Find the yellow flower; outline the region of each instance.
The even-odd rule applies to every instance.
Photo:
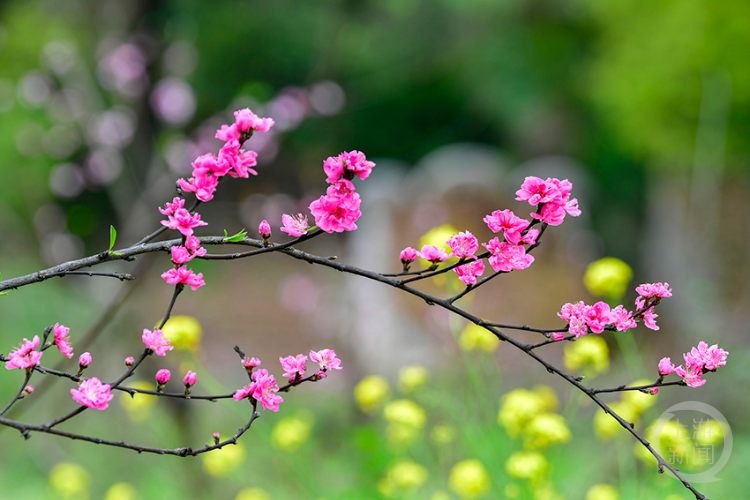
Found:
[[[242,465],[245,461],[246,455],[244,447],[240,442],[235,445],[228,445],[210,452],[203,454],[203,468],[209,474],[216,477],[225,477],[229,475]]]
[[[512,500],[513,499],[519,498],[522,492],[520,486],[514,483],[508,483],[504,489],[504,493],[507,498]]]
[[[637,409],[640,414],[655,404],[657,395],[646,394],[639,391],[623,391],[622,400],[633,405]],[[634,386],[640,386],[652,384],[653,381],[646,379],[640,379],[629,385]]]
[[[306,442],[310,437],[313,425],[313,421],[312,414],[306,412],[293,416],[283,417],[274,427],[271,434],[271,441],[274,447],[288,452],[295,451],[298,447]]]
[[[90,474],[81,466],[77,464],[68,462],[57,463],[51,470],[49,477],[50,486],[55,493],[56,497],[66,499],[84,500],[89,498],[89,488],[91,480]]]
[[[621,433],[627,432],[615,418],[601,410],[595,414],[593,423],[595,432],[598,437],[603,440],[608,440]],[[611,409],[627,422],[634,424],[639,414],[638,408],[627,402],[623,401],[619,401],[609,405]]]
[[[534,500],[562,500],[562,498],[554,489],[553,485],[547,480],[537,481],[533,478],[530,485],[532,490]]]
[[[554,413],[544,413],[534,417],[526,426],[524,430],[525,438],[525,444],[527,448],[545,448],[550,445],[564,443],[571,439],[571,432],[562,416]]]
[[[524,479],[529,480],[534,479],[538,479],[549,471],[549,464],[546,459],[541,453],[534,451],[519,451],[512,454],[506,462],[505,466],[506,470],[510,476],[519,479]]]
[[[490,352],[494,352],[502,341],[488,330],[473,323],[470,323],[465,327],[460,336],[458,342],[460,347],[465,350],[469,351],[477,349],[481,349]]]
[[[443,423],[434,426],[431,432],[430,436],[433,442],[440,444],[447,444],[454,441],[455,437],[455,431],[450,425]]]
[[[449,255],[453,250],[447,245],[447,241],[455,234],[456,234],[460,231],[448,223],[430,230],[421,237],[419,243],[420,248],[425,245],[434,245],[438,248],[444,248]]]
[[[189,351],[194,353],[199,350],[203,332],[200,324],[196,318],[189,316],[181,315],[183,316],[172,316],[162,330],[165,338],[170,339],[170,345],[174,346],[177,350]]]
[[[367,376],[358,383],[354,390],[354,394],[355,400],[362,411],[367,413],[371,413],[378,409],[388,399],[390,392],[389,385],[385,378],[378,376]]]
[[[620,495],[618,489],[611,485],[607,484],[598,484],[591,487],[588,491],[586,495],[586,500],[620,500]]]
[[[538,385],[533,387],[532,392],[537,395],[541,398],[544,411],[552,412],[556,411],[559,405],[559,401],[556,393],[554,389],[549,386],[543,385]]]
[[[645,431],[645,437],[651,444],[654,449],[668,461],[674,465],[676,461],[679,468],[682,465],[692,465],[691,460],[693,456],[694,444],[691,438],[691,434],[685,425],[673,420],[658,419]],[[635,453],[638,458],[650,465],[656,465],[656,458],[644,447],[638,443],[638,448],[635,448]]]
[[[258,488],[246,488],[241,490],[235,498],[235,500],[270,500],[271,498],[269,494],[265,490]]]
[[[587,269],[584,276],[584,285],[591,294],[597,296],[602,296],[613,299],[619,299],[624,296],[628,285],[633,276],[633,272],[629,265],[623,261],[619,259],[611,257],[606,257],[590,264]]]
[[[412,366],[403,367],[399,373],[399,388],[402,392],[407,393],[411,392],[416,388],[426,383],[428,379],[428,372],[425,367],[418,365],[410,365]]]
[[[709,420],[695,424],[695,443],[701,446],[713,445],[717,445],[724,442],[724,432],[720,422],[713,420]]]
[[[137,495],[137,491],[130,483],[121,482],[113,485],[108,489],[104,496],[104,500],[135,500]]]
[[[519,435],[525,426],[533,417],[546,411],[547,401],[538,393],[520,388],[512,391],[504,395],[501,400],[501,404],[497,420],[499,425],[506,429],[509,436],[514,437]]]
[[[604,339],[594,334],[590,334],[566,345],[564,351],[564,361],[567,368],[572,371],[577,371],[588,368],[593,371],[593,374],[603,373],[607,371],[609,367],[609,349]]]
[[[491,486],[490,476],[484,465],[478,459],[470,459],[457,463],[451,470],[448,483],[450,489],[463,498],[468,499],[478,498],[488,492]]]
[[[418,405],[411,400],[403,399],[399,399],[387,404],[384,409],[384,416],[389,422],[401,424],[418,429],[424,426],[426,419],[425,411]]]
[[[149,417],[151,408],[156,404],[157,400],[156,396],[141,394],[135,394],[132,396],[126,392],[122,392],[119,398],[120,403],[126,411],[130,419],[136,422],[145,422]],[[155,383],[150,383],[143,381],[136,381],[129,385],[133,388],[144,390],[155,390]]]
[[[414,491],[421,487],[428,479],[428,472],[426,468],[419,464],[407,458],[402,458],[391,464],[388,468],[385,479],[390,490],[394,490],[400,493]]]

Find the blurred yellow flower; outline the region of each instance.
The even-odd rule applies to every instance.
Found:
[[[62,462],[55,465],[51,470],[49,476],[49,483],[57,498],[67,499],[84,500],[89,499],[89,490],[91,479],[90,474],[81,466],[77,464],[68,462]]]
[[[125,482],[121,482],[113,485],[105,492],[104,500],[136,500],[137,494],[137,490],[130,484]]]
[[[402,458],[392,463],[388,468],[386,472],[386,477],[381,480],[378,485],[379,491],[386,496],[402,495],[406,493],[413,492],[420,488],[428,480],[428,472],[426,468],[410,459],[406,458]]]
[[[386,431],[386,438],[391,451],[397,452],[401,452],[419,440],[422,435],[421,429],[400,423],[392,423],[387,424]]]
[[[425,410],[411,400],[403,399],[399,399],[387,404],[384,409],[384,416],[389,422],[401,424],[418,429],[424,426],[426,419]]]
[[[235,498],[235,500],[270,500],[271,498],[269,494],[265,490],[258,488],[245,488],[239,492]]]
[[[694,424],[694,439],[696,444],[702,446],[713,445],[717,445],[724,442],[724,431],[720,423],[714,420],[708,420]]]
[[[386,379],[380,376],[371,375],[364,378],[355,386],[354,393],[355,400],[362,411],[366,413],[372,413],[383,405],[390,395],[390,390],[389,385]]]
[[[238,442],[236,445],[227,445],[219,449],[214,450],[207,453],[203,454],[203,468],[209,474],[216,477],[225,477],[229,475],[241,466],[244,462],[246,457],[246,453],[242,444]]]
[[[555,491],[553,486],[548,480],[536,481],[536,478],[532,478],[531,483],[531,487],[534,500],[563,500],[561,495]]]
[[[669,462],[679,467],[695,465],[692,461],[693,457],[694,445],[691,434],[686,425],[674,420],[657,419],[646,431],[644,435],[651,444],[653,448]],[[638,447],[634,449],[635,455],[645,463],[651,465],[656,465],[656,458],[644,447],[638,443]]]
[[[548,402],[539,393],[521,388],[509,392],[501,398],[501,404],[497,418],[498,424],[504,428],[510,437],[515,437],[520,434],[527,423],[534,417],[546,411]]]
[[[426,383],[428,379],[428,372],[426,368],[420,365],[412,365],[401,368],[399,375],[399,388],[403,393],[408,393],[412,391],[416,388]]]
[[[549,470],[549,464],[546,459],[541,453],[534,451],[519,451],[512,454],[506,462],[505,466],[506,470],[511,477],[528,480],[534,479],[538,479],[545,475]]]
[[[416,250],[420,250],[423,245],[434,245],[438,248],[444,248],[449,255],[452,251],[451,248],[447,245],[447,241],[455,234],[459,233],[459,230],[449,224],[445,224],[431,229],[420,238],[419,243],[419,248]]]
[[[472,323],[470,323],[465,327],[460,336],[458,342],[460,347],[465,350],[469,351],[477,349],[481,349],[490,352],[494,352],[498,347],[501,341],[493,334],[484,328]]]
[[[613,486],[608,484],[596,484],[587,491],[585,500],[620,500],[619,490]]]
[[[578,371],[582,369],[588,369],[593,372],[590,376],[597,374],[606,372],[609,367],[609,349],[604,339],[594,334],[590,334],[567,344],[564,350],[564,360],[566,368],[572,371]]]
[[[489,491],[491,483],[489,474],[483,463],[476,459],[469,459],[457,463],[452,469],[449,476],[448,484],[450,489],[464,499],[472,499],[480,497]]]
[[[190,316],[182,315],[180,316],[172,316],[162,330],[165,338],[169,339],[172,346],[176,349],[196,353],[199,349],[203,332],[200,324],[196,318]]]
[[[440,444],[447,444],[454,441],[456,433],[454,429],[449,425],[444,423],[440,423],[435,425],[432,429],[430,436],[433,442]]]
[[[122,392],[119,398],[120,403],[126,411],[130,419],[136,422],[145,422],[149,417],[151,408],[157,403],[157,397],[151,395],[135,394],[132,396],[126,392]],[[133,388],[144,390],[156,390],[155,383],[150,383],[143,381],[136,381],[128,385]]]
[[[595,433],[601,440],[608,440],[621,433],[627,432],[615,418],[601,410],[596,412],[593,422]],[[634,424],[639,414],[638,408],[630,403],[624,401],[620,401],[609,404],[610,408],[627,422]]]
[[[564,419],[561,415],[550,413],[544,413],[535,416],[526,426],[523,432],[525,437],[524,443],[527,448],[545,448],[551,445],[565,443],[571,439],[571,432]]]
[[[450,495],[447,492],[443,491],[437,491],[430,496],[430,500],[452,500]]]
[[[654,405],[658,396],[644,393],[637,391],[624,391],[622,394],[622,400],[636,407],[639,413],[643,412]],[[640,379],[629,385],[634,386],[640,386],[652,384],[654,380]]]
[[[629,283],[633,276],[633,272],[630,266],[622,260],[611,257],[605,257],[590,264],[587,269],[584,276],[584,284],[587,289],[592,295],[605,297],[613,299],[620,299],[625,295]]]
[[[543,405],[544,411],[552,412],[556,411],[559,405],[559,401],[557,395],[555,391],[552,387],[544,385],[538,385],[533,387],[532,392],[540,397]]]
[[[307,412],[303,412],[293,416],[288,416],[281,419],[274,427],[271,434],[271,442],[273,446],[281,450],[290,452],[294,451],[307,441],[310,437],[313,426],[313,418],[311,413]]]
[[[515,483],[508,483],[504,489],[504,493],[507,498],[512,500],[520,497],[522,491],[519,485]]]

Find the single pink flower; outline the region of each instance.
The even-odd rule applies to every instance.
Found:
[[[468,285],[472,285],[476,283],[478,276],[482,275],[485,269],[484,262],[480,259],[479,259],[455,268],[453,269],[459,276],[459,280]]]
[[[259,401],[264,409],[269,409],[277,413],[279,409],[279,403],[283,402],[283,398],[275,394],[279,390],[274,377],[268,374],[267,370],[259,369],[252,374],[255,385],[252,395],[255,399]]]
[[[499,238],[495,237],[486,244],[482,244],[492,253],[488,260],[495,272],[501,272],[499,271],[509,272],[514,269],[522,270],[530,266],[534,261],[534,257],[526,253],[526,249],[521,245],[512,245],[506,242],[499,242]]]
[[[195,227],[207,225],[207,223],[201,220],[200,214],[196,213],[192,216],[186,209],[182,208],[176,211],[173,215],[168,216],[169,221],[160,221],[163,225],[169,228],[178,230],[185,236],[191,236]]]
[[[195,274],[193,271],[185,266],[182,266],[176,269],[171,269],[162,274],[161,277],[168,283],[172,285],[183,284],[190,286],[193,291],[195,291],[205,284],[202,273]]]
[[[636,288],[636,292],[640,295],[636,299],[635,304],[641,310],[649,300],[652,299],[653,304],[658,304],[662,298],[667,298],[672,296],[672,290],[667,283],[663,283],[659,283],[643,284]]]
[[[308,358],[303,354],[299,354],[296,356],[291,355],[284,358],[280,357],[279,360],[285,372],[282,376],[292,379],[296,378],[298,374],[300,378],[304,376],[306,363]]]
[[[92,362],[92,356],[89,352],[85,352],[79,356],[79,367],[80,369],[84,369],[89,366]]]
[[[271,236],[271,227],[267,220],[263,220],[259,225],[258,231],[260,235],[263,240],[268,240]]]
[[[162,369],[158,370],[155,376],[156,380],[157,380],[158,384],[163,385],[167,383],[170,380],[171,376],[171,372],[167,369]]]
[[[73,357],[73,349],[70,343],[70,340],[68,336],[69,332],[69,328],[59,324],[57,322],[54,326],[53,331],[54,339],[53,343],[58,346],[61,353],[69,359]]]
[[[361,214],[360,208],[361,202],[359,195],[351,190],[347,185],[352,183],[343,180],[329,187],[327,194],[314,201],[310,204],[309,208],[315,220],[315,224],[323,230],[328,233],[348,231],[352,231],[357,229],[355,222],[360,218]]]
[[[197,378],[197,373],[194,372],[189,370],[183,379],[183,383],[187,388],[191,387],[196,384]]]
[[[99,410],[103,410],[108,408],[108,402],[115,396],[110,393],[111,386],[108,384],[102,384],[98,378],[93,377],[80,383],[78,389],[70,389],[73,400],[87,407]]]
[[[336,182],[343,175],[345,179],[350,179],[356,176],[363,180],[369,176],[375,163],[367,160],[363,152],[355,150],[348,152],[344,152],[336,157],[328,157],[324,162],[324,171],[327,175],[326,181],[331,184]]]
[[[517,197],[516,200],[521,201],[527,201],[532,205],[537,205],[540,203],[547,203],[556,197],[560,197],[560,192],[554,185],[534,176],[530,176],[525,178],[520,190],[516,192]]]
[[[300,214],[296,216],[291,216],[283,213],[282,218],[283,227],[279,229],[294,237],[298,237],[307,234],[309,227],[307,217]]]
[[[270,128],[274,126],[274,120],[270,118],[260,118],[248,108],[245,108],[234,112],[235,120],[235,124],[240,132],[247,132],[253,130],[263,132],[267,132]]]
[[[611,321],[609,305],[602,301],[601,301],[591,306],[587,306],[584,315],[587,324],[592,333],[602,333],[606,327]]]
[[[168,216],[172,215],[179,209],[184,207],[185,200],[179,197],[175,197],[171,203],[169,202],[166,203],[164,208],[159,207],[158,210],[164,215]]]
[[[243,399],[248,398],[252,395],[255,389],[255,384],[253,381],[251,384],[242,388],[237,390],[233,396],[234,401],[239,401]]]
[[[445,261],[451,257],[446,253],[445,248],[439,248],[434,245],[423,245],[419,253],[420,258],[432,262],[433,264],[437,264]]]
[[[178,185],[183,191],[195,193],[196,197],[200,200],[204,202],[210,201],[213,197],[219,181],[219,178],[215,176],[200,176],[196,177],[192,177],[187,180],[181,178],[177,180]]]
[[[193,171],[193,175],[195,178],[211,176],[219,178],[227,174],[234,166],[223,159],[215,157],[212,153],[207,153],[196,158],[192,163]]]
[[[707,380],[702,379],[703,373],[701,369],[697,367],[693,366],[688,366],[687,369],[683,368],[682,366],[678,366],[675,370],[675,372],[678,376],[682,377],[684,382],[691,387],[699,387],[705,384]]]
[[[159,328],[152,331],[147,329],[143,329],[142,339],[147,348],[154,352],[157,356],[165,356],[167,351],[171,351],[175,348],[170,345],[170,340],[163,337],[163,333]]]
[[[230,125],[222,125],[220,129],[216,131],[215,136],[218,139],[229,142],[230,141],[239,141],[240,137],[240,132],[236,124]]]
[[[245,357],[243,358],[242,359],[242,363],[245,368],[248,372],[251,372],[253,368],[254,368],[261,365],[261,361],[257,358],[254,357],[250,358]]]
[[[28,369],[36,366],[39,362],[43,353],[35,350],[39,346],[40,340],[39,336],[37,334],[31,341],[25,338],[19,347],[17,348],[8,355],[8,360],[4,366],[8,370],[19,368],[20,369]]]
[[[324,349],[317,352],[311,350],[309,354],[311,360],[320,364],[320,370],[325,371],[333,369],[337,370],[341,370],[341,360],[337,358],[334,350],[328,349]]]
[[[193,235],[186,237],[185,246],[176,245],[171,247],[172,261],[178,265],[188,262],[194,258],[202,256],[206,254],[207,250],[200,246],[200,240]]]
[[[636,321],[632,317],[632,313],[628,311],[621,305],[619,305],[610,311],[610,320],[617,330],[622,332],[637,326]]]
[[[476,237],[472,235],[469,231],[461,232],[453,236],[447,241],[447,245],[452,249],[452,256],[460,259],[463,258],[475,258],[475,254],[479,248],[479,244]]]
[[[667,375],[675,371],[676,368],[669,357],[665,357],[660,360],[658,366],[659,372],[661,376]]]
[[[506,241],[514,245],[518,245],[522,237],[521,233],[530,225],[530,222],[517,216],[511,211],[507,209],[502,211],[497,210],[484,217],[484,221],[493,232],[496,233],[503,230]]]

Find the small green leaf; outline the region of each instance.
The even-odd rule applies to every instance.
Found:
[[[226,229],[222,230],[224,231],[224,237],[226,238],[228,237],[228,233],[227,233]]]
[[[0,296],[8,295],[8,293],[6,292],[0,292]]]
[[[117,233],[115,228],[111,224],[110,229],[110,243],[109,247],[108,252],[111,253],[116,241]]]
[[[225,241],[230,242],[237,242],[241,241],[246,237],[247,233],[244,229],[232,236],[228,237],[225,236]],[[226,231],[225,234],[226,236]]]

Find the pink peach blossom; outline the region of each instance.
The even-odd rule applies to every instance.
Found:
[[[111,386],[108,384],[102,384],[98,378],[93,377],[80,383],[78,389],[70,389],[73,400],[85,406],[93,409],[102,410],[108,408],[108,402],[115,396],[110,393]]]
[[[452,249],[452,256],[460,259],[463,258],[475,258],[475,254],[479,248],[479,244],[476,237],[472,235],[469,231],[461,232],[453,236],[447,241],[447,245]]]
[[[200,214],[196,213],[192,216],[186,209],[182,208],[177,210],[174,214],[169,216],[167,221],[161,221],[161,224],[169,228],[178,230],[185,236],[191,236],[195,227],[207,225],[207,223],[201,220]]]
[[[667,375],[675,371],[676,368],[669,357],[665,357],[660,360],[658,366],[659,372],[661,376]]]
[[[179,209],[184,207],[185,200],[179,197],[175,197],[171,203],[169,202],[166,203],[164,208],[159,207],[158,210],[164,215],[168,216],[172,215]]]
[[[453,269],[459,276],[459,280],[468,285],[476,284],[477,277],[483,274],[485,267],[484,262],[480,259],[479,259],[457,267]]]
[[[73,357],[73,349],[70,343],[69,336],[68,338],[69,328],[59,324],[57,322],[54,326],[53,331],[54,339],[53,343],[58,346],[61,353],[69,359]]]
[[[19,368],[20,369],[28,369],[36,366],[39,362],[43,353],[35,350],[39,346],[40,340],[38,335],[31,340],[24,338],[20,346],[13,351],[8,356],[9,360],[6,362],[5,367],[8,370]]]
[[[311,360],[318,363],[321,371],[325,371],[333,369],[337,370],[341,370],[341,360],[337,358],[334,350],[328,349],[324,349],[317,352],[311,350],[309,354]]]
[[[152,331],[147,329],[143,329],[142,339],[147,348],[154,352],[157,356],[165,356],[167,351],[172,351],[175,347],[170,345],[170,340],[163,337],[163,333],[159,328]]]
[[[437,264],[445,261],[451,257],[446,253],[445,248],[439,248],[434,245],[423,245],[419,253],[420,258],[432,262],[433,264]]]
[[[304,354],[299,354],[295,356],[280,357],[279,360],[285,372],[282,376],[292,379],[296,378],[298,374],[300,378],[304,376],[306,363],[308,359]]]
[[[182,266],[176,269],[171,269],[162,274],[161,277],[168,283],[172,285],[183,284],[190,286],[193,291],[195,291],[205,284],[202,273],[195,274],[193,271],[185,266]]]
[[[258,231],[260,235],[263,240],[268,240],[271,236],[271,227],[267,220],[263,220],[259,225]]]
[[[169,370],[167,369],[162,369],[158,370],[155,376],[156,379],[159,384],[162,385],[166,384],[170,379],[171,378],[171,374]]]
[[[79,356],[79,367],[80,369],[84,369],[89,366],[92,362],[92,356],[89,352],[85,352]]]
[[[293,237],[298,237],[307,234],[309,227],[307,217],[297,213],[297,216],[291,216],[283,213],[282,218],[282,222],[283,226],[279,229]]]

